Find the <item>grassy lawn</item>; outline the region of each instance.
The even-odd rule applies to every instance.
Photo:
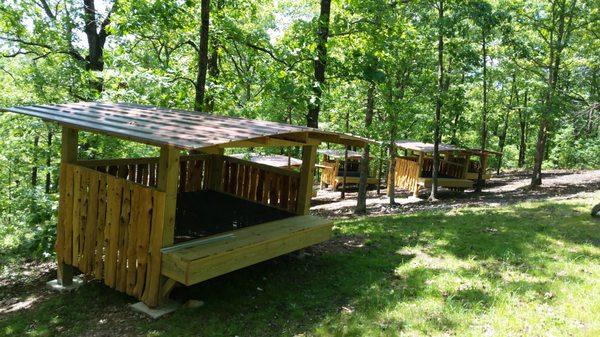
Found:
[[[310,251],[311,255],[302,259],[286,256],[217,278],[191,288],[175,290],[173,296],[183,300],[191,298],[204,300],[205,306],[193,309],[181,309],[167,317],[153,321],[133,313],[126,306],[134,300],[93,282],[71,294],[52,294],[35,303],[29,308],[0,316],[0,335],[9,336],[94,335],[113,331],[115,335],[180,336],[392,336],[400,335],[517,336],[600,336],[600,222],[588,216],[592,202],[600,202],[600,192],[592,198],[555,202],[522,203],[512,206],[456,209],[450,212],[433,212],[337,221],[335,242]]]

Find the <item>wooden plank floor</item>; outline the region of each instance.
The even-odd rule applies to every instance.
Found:
[[[300,249],[322,242],[330,238],[332,223],[327,220],[308,215],[302,215],[265,223],[215,235],[177,245],[163,250],[162,274],[185,285],[191,285],[254,264]]]

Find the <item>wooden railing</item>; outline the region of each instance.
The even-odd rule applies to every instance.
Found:
[[[209,189],[209,185],[211,168],[211,163],[221,156],[202,154],[194,154],[196,155],[181,156],[180,161],[180,171],[178,192],[191,192]]]
[[[464,176],[465,171],[464,158],[455,158],[456,161],[448,160],[440,158],[440,176],[447,177],[462,179]],[[422,176],[431,177],[433,168],[433,157],[424,157],[423,160]]]
[[[410,191],[414,191],[417,189],[418,179],[420,175],[419,167],[418,158],[416,157],[396,157],[395,180],[395,186],[397,187],[406,189]]]
[[[149,183],[150,170],[137,169],[143,164],[135,162],[127,162],[120,165],[106,164],[107,172],[103,172],[78,165],[63,163],[61,167],[61,181],[59,221],[57,229],[57,237],[56,248],[59,261],[76,267],[84,273],[103,281],[106,285],[150,303],[156,302],[158,295],[163,228],[163,217],[165,202],[165,194],[153,188],[113,176],[122,168],[128,167],[127,178]]]
[[[180,157],[179,192],[191,192],[212,189],[216,191],[226,193],[248,200],[291,212],[296,213],[297,196],[300,174],[296,171],[275,167],[226,156],[203,154],[193,154]],[[106,174],[149,187],[156,187],[158,172],[158,158],[137,158],[131,159],[93,160],[79,161],[78,164]]]
[[[133,182],[146,186],[155,187],[157,183],[158,171],[158,157],[146,157],[144,158],[110,159],[102,160],[88,160],[78,161],[78,165],[84,166],[103,173],[106,173],[111,176],[124,179]]]
[[[223,156],[216,156],[213,160],[221,160],[220,167],[220,176],[217,180],[215,187],[217,191],[230,194],[248,200],[256,202],[294,213],[297,211],[298,192],[300,177],[299,172],[251,162],[235,158]]]

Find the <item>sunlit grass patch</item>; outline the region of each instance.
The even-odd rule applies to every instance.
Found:
[[[308,258],[298,259],[286,256],[223,276],[174,293],[181,301],[190,298],[203,300],[206,304],[197,309],[182,309],[155,322],[132,314],[126,306],[132,299],[99,285],[89,285],[72,294],[55,295],[17,312],[0,316],[0,333],[10,336],[33,335],[74,335],[106,329],[106,324],[125,324],[125,330],[148,336],[208,335],[213,336],[403,336],[439,335],[478,336],[563,335],[600,336],[600,223],[588,216],[589,206],[600,198],[600,194],[593,199],[579,199],[570,201],[526,203],[500,207],[461,208],[449,212],[425,212],[416,214],[361,218],[336,222],[333,244],[345,247],[309,250]],[[85,306],[85,311],[72,311]]]

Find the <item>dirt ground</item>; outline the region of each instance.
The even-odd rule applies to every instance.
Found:
[[[391,206],[384,187],[379,194],[374,190],[368,191],[367,207],[369,215],[378,215],[400,213],[411,213],[425,210],[450,209],[460,206],[481,206],[485,205],[496,206],[531,200],[550,199],[568,199],[582,196],[600,190],[600,170],[575,171],[563,170],[544,171],[542,186],[533,190],[529,188],[530,178],[530,173],[521,171],[503,173],[492,178],[481,193],[476,193],[469,189],[463,193],[451,191],[442,187],[439,191],[439,200],[433,203],[426,201],[431,189],[420,190],[419,198],[414,198],[411,193],[405,190],[397,190],[395,198],[396,205]],[[356,188],[349,188],[344,199],[340,198],[340,192],[327,189],[317,191],[317,197],[313,199],[312,214],[330,218],[345,218],[354,217],[357,194]]]

